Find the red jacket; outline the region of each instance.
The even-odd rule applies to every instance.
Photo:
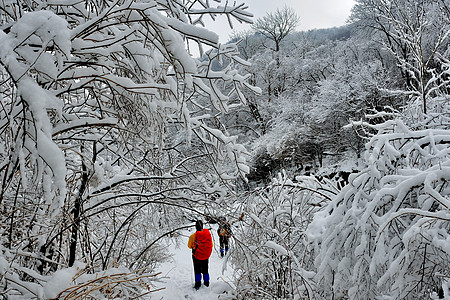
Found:
[[[202,231],[198,231],[190,236],[189,239],[188,243],[188,247],[194,250],[193,253],[194,257],[199,260],[205,260],[209,258],[212,252],[213,244],[211,235],[208,229],[203,229]]]

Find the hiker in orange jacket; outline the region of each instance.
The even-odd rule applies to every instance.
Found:
[[[203,223],[201,220],[197,220],[195,226],[197,231],[189,237],[188,248],[192,249],[192,255],[194,268],[195,280],[195,284],[194,288],[199,289],[201,285],[202,273],[203,275],[204,286],[208,287],[210,282],[210,278],[208,268],[209,258],[212,252],[212,247],[213,247],[211,234],[207,228],[203,229]]]

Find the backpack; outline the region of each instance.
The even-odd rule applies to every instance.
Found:
[[[204,229],[201,231],[197,231],[196,233],[196,237],[195,244],[196,242],[195,258],[199,260],[205,260],[209,258],[212,252],[213,245],[212,242],[212,238],[210,233],[208,229]]]
[[[222,236],[226,236],[227,234],[227,230],[223,227],[219,229],[219,235]]]
[[[229,223],[228,222],[222,223],[224,224],[219,225],[218,234],[219,236],[230,237],[231,235],[231,228]]]

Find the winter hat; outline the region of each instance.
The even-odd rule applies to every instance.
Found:
[[[203,227],[203,222],[201,220],[197,220],[195,224],[196,230],[198,231],[202,231]]]

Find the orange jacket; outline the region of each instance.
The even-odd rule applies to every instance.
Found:
[[[203,229],[202,231],[198,231],[194,233],[189,237],[188,244],[188,248],[193,249],[193,254],[196,259],[201,260],[205,260],[209,258],[212,252],[213,243],[212,242],[212,238],[210,233],[208,229]]]

